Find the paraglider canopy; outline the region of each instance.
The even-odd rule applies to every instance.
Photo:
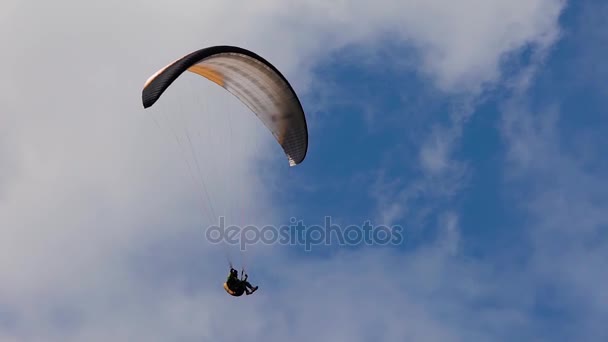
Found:
[[[229,46],[213,46],[193,52],[177,60],[158,71],[146,81],[142,94],[142,100],[144,108],[152,106],[160,97],[165,90],[183,73],[187,71],[200,75],[224,88],[235,96],[259,117],[281,146],[289,161],[290,166],[294,166],[302,162],[306,156],[308,145],[308,134],[306,120],[302,106],[294,90],[284,76],[270,63],[258,55],[250,51],[239,47]]]

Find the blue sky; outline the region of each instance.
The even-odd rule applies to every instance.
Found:
[[[0,6],[0,37],[9,49],[0,58],[0,123],[0,233],[0,341],[186,341],[247,339],[269,341],[349,340],[362,341],[605,341],[607,337],[608,301],[606,263],[608,256],[608,161],[604,152],[608,124],[605,56],[608,36],[604,23],[608,10],[606,2],[546,0],[401,2],[286,2],[269,0],[262,3],[179,2],[170,8],[156,3],[126,4],[116,0],[98,4],[64,1],[39,7],[14,0]],[[190,76],[175,84],[151,110],[142,110],[139,96],[144,80],[165,64],[194,49],[219,43],[247,47],[274,63],[289,78],[306,110],[311,143],[305,163],[290,169],[273,138],[243,106],[218,87]],[[292,216],[309,225],[323,224],[326,215],[343,228],[349,224],[400,225],[405,241],[397,246],[320,244],[307,251],[304,245],[254,245],[241,257],[234,247],[229,251],[234,262],[244,261],[259,292],[249,297],[231,298],[220,289],[227,272],[224,249],[205,240],[203,227],[213,222],[207,202],[186,164],[170,128],[191,127],[206,186],[216,211],[257,224],[287,224]],[[226,146],[226,126],[235,145]],[[236,325],[227,318],[236,315],[243,320]]]
[[[513,90],[501,81],[477,95],[468,120],[463,124],[449,156],[449,162],[463,167],[462,175],[441,175],[437,182],[456,182],[457,190],[452,195],[422,196],[401,204],[409,212],[393,222],[406,228],[406,241],[395,253],[405,259],[434,242],[443,227],[438,222],[447,210],[456,214],[459,222],[460,248],[454,258],[465,265],[480,264],[496,273],[496,281],[503,277],[519,277],[524,294],[507,288],[482,300],[500,306],[512,296],[521,296],[534,303],[520,309],[529,319],[523,326],[525,340],[601,340],[605,334],[591,322],[606,316],[605,307],[592,308],[595,294],[582,292],[571,284],[584,280],[561,278],[559,269],[572,267],[586,269],[585,257],[606,258],[606,216],[597,212],[606,198],[604,173],[607,167],[603,150],[606,128],[605,65],[601,62],[607,33],[599,22],[607,7],[600,2],[569,3],[560,18],[562,35],[540,62],[530,61],[528,50],[516,51],[504,61],[509,72],[516,74],[526,67],[535,67],[529,86]],[[320,191],[301,191],[289,197],[297,203],[296,215],[318,224],[326,214],[354,223],[376,216],[379,204],[374,194],[379,174],[398,183],[382,189],[382,195],[390,196],[424,177],[419,158],[420,139],[436,126],[450,129],[450,108],[464,101],[463,96],[437,92],[425,80],[410,72],[394,72],[395,59],[408,58],[412,51],[391,46],[389,56],[382,55],[371,65],[356,63],[365,47],[357,46],[335,52],[330,61],[317,66],[315,82],[337,88],[328,93],[325,85],[314,89],[304,99],[305,104],[322,100],[327,104],[323,109],[309,114],[311,118],[322,117],[323,124],[312,129],[310,154],[295,182],[314,183]],[[554,194],[561,194],[565,212],[540,211],[529,208],[536,201],[553,201]],[[515,143],[522,143],[524,149],[530,149],[526,165],[513,165],[509,154]],[[549,275],[535,271],[538,255],[551,265]],[[510,120],[524,132],[505,133],[504,122]],[[562,264],[572,250],[580,259]],[[422,222],[417,221],[417,210],[429,210]],[[605,218],[582,223],[594,213]],[[329,258],[326,247],[319,246],[314,249]],[[315,258],[306,252],[293,258]],[[598,275],[589,275],[589,283],[602,278]],[[590,268],[589,273],[605,273],[600,269]],[[566,215],[570,220],[560,222],[559,215]],[[547,145],[537,149],[527,143]],[[566,212],[579,206],[579,213]],[[500,341],[507,336],[492,336]],[[598,284],[597,295],[603,296]],[[357,258],[355,251],[348,257]]]

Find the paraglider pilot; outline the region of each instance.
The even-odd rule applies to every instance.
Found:
[[[224,287],[227,292],[233,296],[241,296],[244,292],[247,296],[253,293],[258,289],[258,285],[254,287],[247,281],[248,275],[245,274],[243,279],[238,279],[238,271],[231,267],[229,276],[228,277],[226,283],[224,283]]]

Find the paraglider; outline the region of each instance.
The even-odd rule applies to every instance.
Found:
[[[201,76],[225,89],[237,98],[252,111],[273,135],[282,148],[291,167],[302,163],[306,156],[308,147],[308,132],[304,111],[296,93],[287,80],[272,64],[254,52],[236,46],[213,46],[195,51],[178,59],[156,72],[145,82],[142,93],[142,101],[145,109],[154,105],[173,82],[187,71]],[[224,285],[226,292],[233,296],[241,296],[244,292],[248,295],[256,291],[258,287],[253,287],[247,280],[247,276],[243,279],[238,279],[238,273],[230,264],[230,275]]]
[[[245,274],[243,279],[238,279],[238,271],[231,267],[229,276],[224,284],[224,288],[228,294],[236,297],[241,296],[245,293],[249,295],[253,294],[258,288],[258,286],[252,286],[247,280],[249,275]]]

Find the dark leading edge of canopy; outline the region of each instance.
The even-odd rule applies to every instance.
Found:
[[[213,47],[204,48],[191,53],[178,60],[169,66],[153,79],[142,91],[142,100],[144,108],[151,107],[160,97],[165,90],[183,73],[190,67],[194,65],[203,59],[216,54],[225,53],[237,53],[251,57],[259,61],[268,67],[278,75],[287,85],[294,96],[303,114],[305,112],[295,91],[291,85],[281,72],[273,65],[265,59],[254,52],[235,46],[211,46]],[[304,127],[308,136],[307,125],[305,115],[303,115]],[[307,153],[307,147],[302,158],[303,161]]]

